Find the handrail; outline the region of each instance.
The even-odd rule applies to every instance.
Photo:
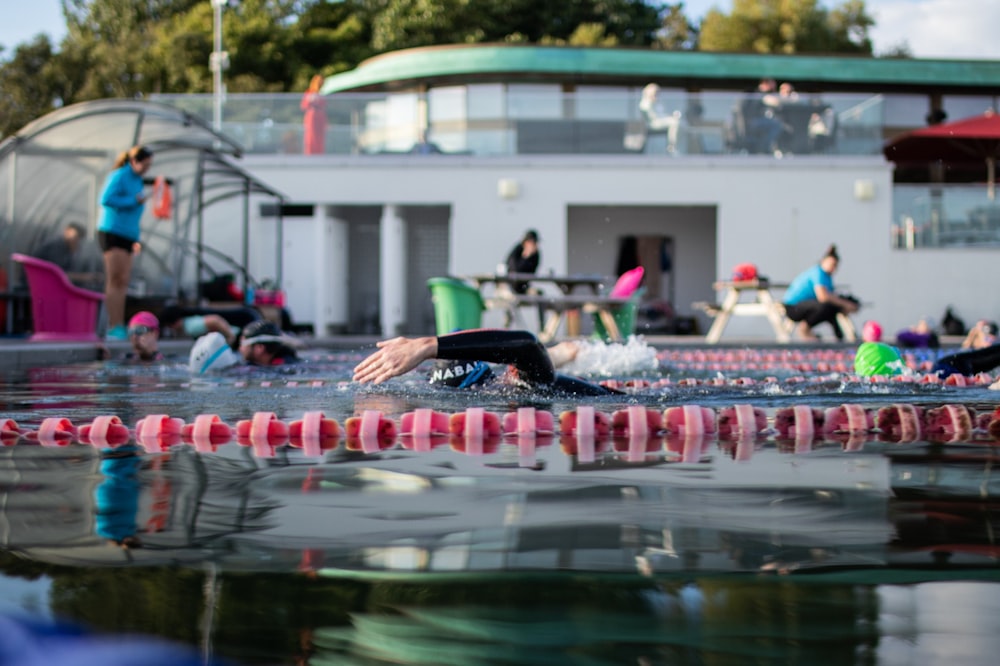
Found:
[[[209,254],[213,258],[218,259],[238,273],[245,281],[255,289],[260,289],[262,283],[251,275],[247,268],[239,264],[236,260],[219,250],[194,240],[183,238],[178,238],[156,231],[148,231],[149,235],[168,240],[182,243],[183,258],[192,257],[199,251]],[[219,276],[219,272],[204,262],[201,262],[200,268],[208,271],[211,277]],[[196,279],[200,280],[201,275]],[[171,274],[175,279],[177,277]],[[179,288],[178,284],[175,289]]]

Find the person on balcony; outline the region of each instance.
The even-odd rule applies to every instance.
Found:
[[[311,80],[309,86],[304,94],[299,107],[304,113],[303,119],[304,131],[303,152],[308,155],[325,154],[325,136],[328,122],[326,113],[327,109],[326,100],[320,92],[324,79],[321,75],[314,75]]]
[[[647,133],[652,134],[665,134],[667,141],[666,151],[674,154],[677,150],[677,145],[682,115],[680,111],[675,111],[668,115],[660,109],[657,100],[660,86],[652,82],[644,87],[640,98],[639,109],[644,121]]]
[[[772,153],[776,156],[781,156],[778,140],[784,131],[784,126],[780,113],[781,99],[774,79],[767,78],[760,80],[755,94],[744,101],[742,105],[743,122],[745,127],[747,148],[750,153],[765,154]]]

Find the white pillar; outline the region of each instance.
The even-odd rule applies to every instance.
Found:
[[[329,210],[328,206],[316,205],[314,215],[314,265],[319,267],[314,285],[314,330],[317,337],[332,335],[331,327],[347,325],[348,286],[348,222],[328,215]]]
[[[406,232],[406,225],[395,205],[385,205],[380,223],[380,315],[383,337],[393,337],[398,335],[405,318],[406,278],[407,269],[405,240]]]

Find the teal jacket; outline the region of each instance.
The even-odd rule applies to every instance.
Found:
[[[131,164],[126,164],[112,172],[106,179],[100,198],[102,213],[97,229],[102,232],[115,234],[136,241],[140,239],[140,222],[145,204],[137,202],[137,196],[144,190],[143,178],[132,169]]]

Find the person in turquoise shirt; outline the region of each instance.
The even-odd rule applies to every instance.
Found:
[[[143,176],[151,166],[153,153],[145,146],[135,146],[120,154],[114,164],[114,169],[106,180],[100,196],[101,214],[97,228],[99,242],[103,251],[105,270],[105,305],[108,317],[107,340],[128,340],[124,319],[126,294],[133,262],[133,255],[137,247],[140,236],[140,223],[147,197]]]
[[[843,340],[843,333],[837,321],[837,315],[841,313],[852,313],[857,311],[859,303],[837,295],[834,290],[833,275],[839,265],[839,257],[835,245],[831,245],[819,263],[802,272],[791,283],[785,293],[784,304],[787,317],[798,324],[796,331],[801,339],[809,341],[819,340],[812,329],[818,324],[825,322],[830,324],[838,340]]]

